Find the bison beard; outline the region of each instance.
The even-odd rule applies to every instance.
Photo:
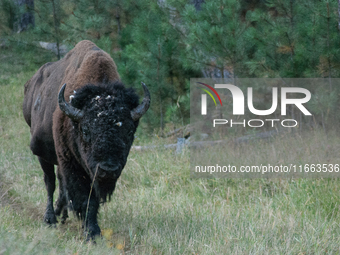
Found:
[[[138,103],[139,99],[133,89],[128,89],[121,83],[113,60],[90,41],[82,41],[60,61],[44,65],[25,85],[25,97],[23,107],[25,120],[31,128],[31,150],[38,158],[44,173],[44,180],[48,195],[47,205],[44,220],[49,224],[57,223],[56,216],[62,215],[62,223],[68,218],[67,210],[71,209],[82,220],[86,235],[91,239],[100,234],[100,230],[97,220],[97,215],[100,203],[110,199],[118,179],[126,162],[140,118],[148,109],[150,102],[150,95],[146,86],[142,83],[145,95],[142,104]],[[54,212],[53,205],[53,195],[55,188],[55,180],[54,165],[57,165],[57,175],[59,182],[59,196]],[[74,76],[70,78],[68,70],[73,70]]]

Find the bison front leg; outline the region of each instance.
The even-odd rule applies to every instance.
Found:
[[[67,162],[63,162],[61,172],[64,177],[65,185],[67,192],[67,198],[70,203],[70,209],[74,211],[79,218],[83,221],[83,225],[87,239],[93,239],[97,236],[100,235],[101,231],[98,225],[97,216],[99,208],[99,199],[97,198],[95,189],[92,186],[92,182],[86,173],[79,165],[75,164],[68,164]]]
[[[38,157],[39,161],[44,173],[44,179],[45,185],[47,192],[48,197],[47,199],[47,203],[46,210],[44,216],[44,221],[48,224],[53,225],[51,224],[56,224],[57,222],[55,214],[53,207],[53,196],[55,189],[55,180],[54,165],[49,163],[40,157]]]
[[[76,199],[77,195],[79,199],[80,200],[72,200],[72,205],[77,208],[76,210],[78,214],[83,222],[82,225],[84,229],[84,234],[87,240],[93,239],[101,234],[101,231],[98,224],[97,217],[98,212],[99,208],[99,203],[98,199],[97,199],[94,191],[90,192],[90,188],[87,191],[81,194],[79,193],[73,198]],[[78,204],[77,201],[82,203]],[[82,196],[86,194],[88,195],[86,196]]]
[[[87,199],[86,204],[86,206],[84,202],[83,207],[82,216],[84,229],[85,231],[84,233],[87,239],[87,240],[92,239],[93,239],[101,234],[101,231],[98,224],[97,217],[98,212],[99,208],[99,203],[96,198],[91,195],[91,198]]]

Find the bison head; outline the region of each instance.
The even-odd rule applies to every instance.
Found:
[[[71,151],[79,152],[77,156],[79,162],[87,172],[91,179],[95,181],[97,187],[104,192],[97,192],[105,201],[106,195],[111,195],[114,185],[126,163],[127,157],[134,139],[134,134],[138,125],[140,117],[148,110],[150,103],[150,95],[146,85],[142,83],[144,91],[144,98],[141,104],[137,95],[132,88],[127,89],[121,83],[117,82],[112,84],[87,85],[75,91],[74,95],[70,96],[70,103],[65,102],[64,93],[66,85],[65,83],[59,93],[58,99],[59,107],[70,119],[72,127],[70,131],[71,135],[73,141],[69,141],[72,145]],[[113,188],[111,192],[110,184]]]

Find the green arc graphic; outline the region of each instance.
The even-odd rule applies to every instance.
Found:
[[[201,88],[200,89],[204,91],[208,94],[210,95],[210,96],[213,100],[215,104],[216,107],[217,105],[216,101],[213,96],[208,90]]]

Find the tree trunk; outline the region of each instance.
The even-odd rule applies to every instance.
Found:
[[[340,0],[338,0],[338,28],[340,32]]]
[[[60,59],[60,55],[59,38],[59,23],[57,18],[56,9],[55,3],[54,0],[50,0],[52,1],[53,11],[54,25],[55,31],[55,35],[57,50],[57,55],[59,61]]]
[[[116,12],[115,16],[117,23],[117,30],[118,34],[120,34],[121,28],[120,15],[119,11],[119,7],[117,4],[116,8]]]
[[[195,7],[196,10],[199,11],[201,10],[201,5],[206,1],[202,0],[193,0],[192,3]]]
[[[164,134],[164,129],[163,112],[163,107],[162,103],[163,103],[162,89],[163,88],[159,87],[159,91],[160,105],[160,120],[161,136],[165,135]],[[157,71],[157,83],[160,84],[160,66],[161,52],[160,43],[158,43],[158,50],[159,56],[158,54]]]
[[[13,29],[19,33],[28,29],[30,25],[31,26],[33,27],[35,26],[34,9],[34,0],[15,0],[14,2],[17,6],[20,11],[19,14],[18,20],[16,24]]]

